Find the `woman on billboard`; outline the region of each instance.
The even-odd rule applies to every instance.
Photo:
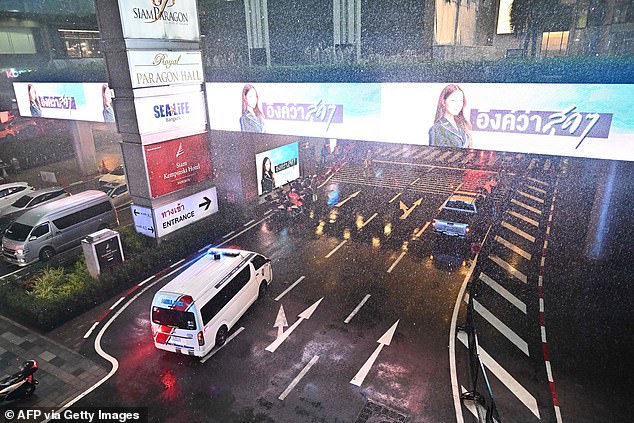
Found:
[[[471,124],[464,114],[466,106],[466,99],[463,91],[458,85],[450,84],[443,89],[439,97],[434,124],[429,131],[429,145],[445,147],[466,148],[472,148],[471,133],[470,135]]]
[[[27,87],[28,91],[30,111],[31,117],[41,117],[42,115],[41,107],[41,103],[39,98],[33,85],[29,83]]]
[[[108,123],[111,122],[115,122],[115,118],[114,111],[112,105],[112,93],[108,85],[109,84],[103,84],[102,89],[103,111],[103,116],[104,122]]]
[[[243,132],[265,133],[264,122],[264,116],[259,105],[259,97],[257,92],[251,84],[247,84],[243,87],[242,94],[242,114],[240,118],[240,125],[242,133]]]
[[[262,177],[261,182],[262,194],[271,193],[275,187],[274,174],[272,169],[272,165],[271,161],[268,157],[264,157],[262,164]]]

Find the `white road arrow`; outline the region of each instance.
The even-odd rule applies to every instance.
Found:
[[[353,198],[354,198],[359,195],[360,191],[357,191],[349,196],[344,200],[338,203],[335,207],[339,207],[343,206],[346,202]]]
[[[283,328],[288,326],[287,319],[282,305],[281,305],[279,310],[273,327],[278,329],[278,333],[277,338],[280,338],[283,334],[284,330],[285,329]]]
[[[409,216],[416,207],[421,205],[422,201],[422,198],[419,198],[409,209],[401,200],[400,203],[400,209],[405,213],[399,218],[403,220],[405,219]]]
[[[323,297],[298,315],[299,319],[276,339],[275,341],[265,349],[270,352],[274,352],[290,335],[299,325],[302,321],[310,318],[324,297]]]
[[[377,341],[379,345],[369,358],[350,382],[352,384],[360,387],[363,382],[369,371],[378,357],[381,351],[384,346],[389,346],[394,334],[399,321],[398,319],[389,330]]]

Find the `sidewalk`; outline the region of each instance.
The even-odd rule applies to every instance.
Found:
[[[59,407],[93,385],[109,372],[104,367],[61,345],[49,338],[39,334],[5,317],[0,315],[0,376],[5,376],[17,372],[20,365],[27,359],[34,359],[38,361],[40,367],[35,376],[39,384],[33,396],[15,404],[22,407]]]

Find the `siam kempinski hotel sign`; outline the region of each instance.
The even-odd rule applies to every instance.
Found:
[[[199,41],[199,30],[196,4],[196,0],[118,0],[124,38],[153,39],[165,39]]]
[[[204,81],[202,63],[202,57],[200,51],[159,51],[137,50],[130,50],[127,52],[130,69],[131,83],[133,88],[141,88],[158,86],[188,84],[202,84]]]

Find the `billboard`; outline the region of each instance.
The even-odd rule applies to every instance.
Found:
[[[114,122],[115,118],[112,106],[112,92],[107,83],[58,83],[30,82],[17,82],[13,84],[19,111],[21,116],[99,122]]]
[[[277,148],[260,153],[255,155],[257,181],[258,191],[258,195],[263,195],[269,193],[274,189],[300,177],[298,143],[294,142]]]
[[[153,198],[168,194],[203,181],[209,178],[211,170],[209,151],[206,133],[192,136],[180,138],[144,146],[144,151],[151,196]]]
[[[127,54],[129,63],[132,88],[140,88],[169,85],[191,84],[192,83],[202,84],[204,82],[201,51],[181,51],[175,52],[171,51],[145,50],[128,50]]]
[[[206,83],[210,129],[389,142],[464,148],[622,160],[634,161],[634,85],[618,84],[497,84],[473,83],[457,84],[435,83],[323,83],[262,83],[258,84]]]
[[[153,39],[169,39],[195,41],[199,40],[198,18],[195,0],[118,0],[124,38]]]

